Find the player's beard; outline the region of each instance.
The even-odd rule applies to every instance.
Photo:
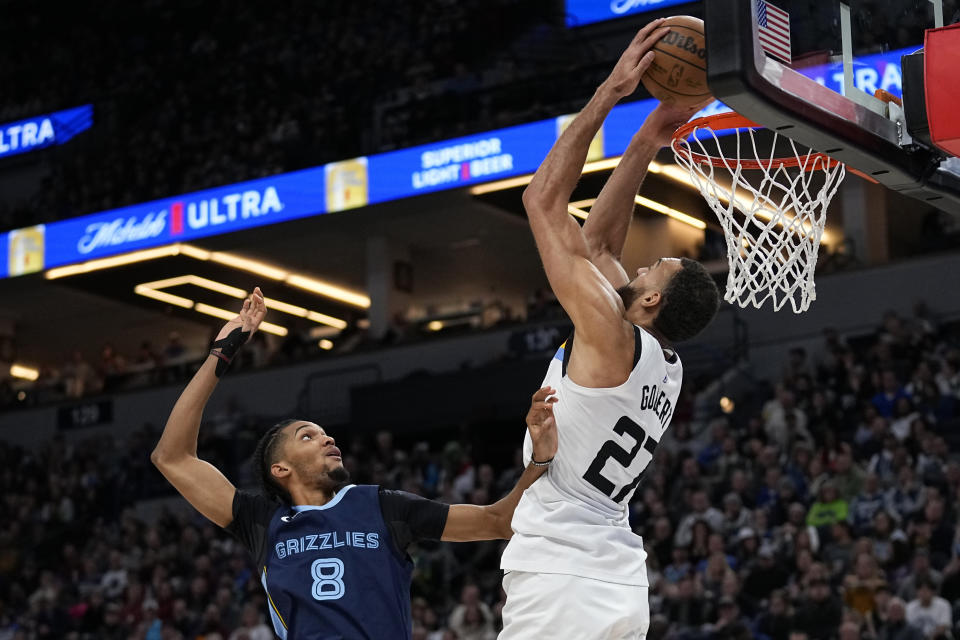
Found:
[[[338,486],[345,484],[350,480],[350,475],[346,468],[341,465],[330,470],[327,474],[330,479]]]
[[[620,296],[623,302],[625,311],[629,311],[634,302],[643,294],[642,290],[633,286],[629,283],[616,289],[616,291]]]

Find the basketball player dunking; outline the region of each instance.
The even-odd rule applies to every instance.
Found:
[[[540,389],[535,395],[526,421],[533,440],[534,460],[522,474],[514,490],[495,504],[486,506],[442,504],[404,492],[351,484],[334,439],[312,421],[285,420],[267,431],[256,448],[254,463],[267,497],[237,490],[215,467],[197,457],[197,440],[204,407],[230,361],[261,323],[267,310],[259,287],[244,303],[240,315],[223,327],[211,353],[176,402],[151,459],[169,481],[202,515],[234,534],[255,558],[275,631],[280,638],[399,640],[411,638],[410,582],[413,565],[405,550],[410,543],[422,539],[465,541],[510,538],[512,513],[521,495],[547,468],[557,448],[551,388]]]
[[[681,110],[661,104],[648,116],[598,197],[582,230],[568,213],[568,201],[579,178],[591,141],[617,100],[632,93],[655,55],[649,50],[665,31],[657,20],[640,31],[591,100],[555,144],[522,197],[551,288],[574,323],[575,331],[550,363],[544,384],[556,389],[560,401],[553,410],[560,444],[550,472],[523,494],[512,523],[514,534],[501,560],[507,597],[501,640],[564,638],[580,640],[618,638],[643,639],[649,623],[645,554],[641,539],[629,528],[627,504],[670,421],[681,384],[681,361],[669,345],[693,337],[711,321],[719,306],[719,291],[702,265],[690,259],[663,258],[638,270],[632,282],[619,262],[634,207],[634,199],[651,159],[697,108]],[[523,449],[527,460],[533,451],[528,439]]]

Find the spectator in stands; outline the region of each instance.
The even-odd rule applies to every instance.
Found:
[[[163,351],[163,356],[166,361],[175,361],[185,354],[186,349],[182,343],[180,334],[175,331],[169,334],[168,342]]]
[[[797,434],[806,439],[809,435],[806,429],[807,418],[805,413],[796,406],[795,393],[782,384],[777,386],[776,397],[765,404],[762,412],[766,433],[772,443],[776,444],[781,450],[785,450]],[[788,421],[788,415],[792,417]]]
[[[874,517],[884,506],[884,495],[880,488],[879,478],[874,474],[866,474],[863,490],[850,502],[848,516],[856,534],[863,534],[872,526]]]
[[[72,351],[70,360],[62,368],[62,375],[64,382],[66,396],[73,398],[78,398],[90,391],[96,390],[99,385],[95,370],[86,360],[79,350]]]
[[[908,603],[906,609],[906,619],[908,623],[919,628],[927,638],[935,639],[944,638],[949,638],[952,627],[952,613],[950,603],[936,595],[936,587],[930,578],[923,578],[917,582],[917,597]]]
[[[711,505],[706,489],[699,488],[692,492],[690,499],[690,512],[681,520],[675,535],[675,546],[689,546],[693,541],[693,533],[694,525],[698,522],[704,522],[708,527],[710,531],[723,531],[724,517],[722,513]]]
[[[772,640],[787,640],[792,626],[792,613],[789,601],[785,592],[779,589],[771,592],[767,601],[767,609],[758,616],[755,627],[757,632]]]
[[[708,621],[702,599],[702,592],[697,583],[691,576],[687,575],[680,579],[674,588],[666,593],[664,611],[668,620],[681,628],[698,627]]]
[[[818,500],[811,505],[807,515],[807,524],[816,527],[827,526],[847,519],[849,511],[847,502],[839,496],[836,486],[832,480],[823,483]]]
[[[843,580],[843,596],[845,604],[849,607],[865,616],[875,611],[875,595],[881,587],[886,587],[886,580],[872,555],[868,553],[860,553],[856,556],[853,572],[846,575]]]
[[[885,495],[886,509],[901,522],[910,520],[923,509],[926,501],[926,493],[923,486],[919,483],[912,467],[908,464],[901,467],[897,475],[897,482],[888,489]]]
[[[769,595],[772,591],[781,589],[787,584],[788,574],[782,563],[776,560],[773,547],[768,543],[764,543],[759,549],[755,562],[751,563],[752,567],[748,571],[743,583],[742,592],[752,601],[754,608],[758,607],[761,601]]]
[[[906,546],[907,539],[905,533],[900,529],[896,527],[893,519],[886,510],[880,510],[874,516],[872,526],[869,535],[872,542],[872,554],[884,569],[891,570],[902,566],[907,553]]]
[[[810,581],[806,587],[804,597],[794,617],[794,624],[796,628],[806,633],[810,640],[830,640],[842,621],[842,610],[839,598],[832,594],[829,582],[825,579],[818,579]]]
[[[899,382],[895,372],[889,369],[882,372],[881,377],[881,390],[873,397],[871,401],[879,414],[886,418],[890,418],[894,416],[894,409],[897,403],[901,399],[910,400],[910,396]]]
[[[906,620],[906,605],[900,598],[894,597],[888,602],[886,612],[886,620],[880,627],[877,636],[877,640],[922,640],[924,636],[923,631]]]
[[[900,579],[897,595],[906,602],[910,602],[916,598],[919,584],[925,581],[931,582],[935,588],[939,588],[943,578],[940,571],[931,566],[929,549],[923,547],[913,550],[911,568],[907,574]]]

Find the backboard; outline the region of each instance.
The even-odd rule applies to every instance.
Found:
[[[901,56],[923,49],[924,30],[959,19],[960,0],[718,0],[704,1],[708,83],[716,98],[749,119],[817,151],[824,152],[883,185],[945,211],[960,213],[960,161],[909,136],[902,108],[873,96],[879,88],[901,98],[903,87]]]

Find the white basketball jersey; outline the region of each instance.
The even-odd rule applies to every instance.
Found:
[[[560,446],[549,471],[524,492],[512,519],[513,535],[501,559],[501,569],[541,573],[562,573],[631,585],[648,586],[642,539],[629,528],[627,505],[672,417],[682,380],[682,365],[674,353],[668,362],[658,341],[643,329],[635,327],[634,367],[625,383],[613,388],[587,388],[573,383],[565,373],[574,342],[573,334],[559,350],[550,364],[542,386],[554,387],[558,400],[553,409]],[[524,462],[529,463],[533,445],[528,434],[524,443]]]

